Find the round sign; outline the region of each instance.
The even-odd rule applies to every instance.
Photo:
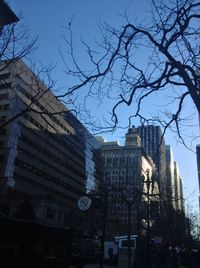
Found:
[[[91,204],[92,200],[88,197],[86,196],[82,196],[78,201],[78,206],[80,210],[84,211],[88,210]]]

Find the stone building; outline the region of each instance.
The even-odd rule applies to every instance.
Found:
[[[158,194],[158,185],[155,166],[152,160],[145,152],[141,144],[140,138],[135,128],[130,128],[125,138],[125,145],[123,146],[119,145],[118,142],[106,142],[101,140],[102,144],[101,149],[104,173],[104,180],[107,193],[107,233],[108,237],[112,237],[116,235],[123,235],[127,233],[127,228],[131,225],[131,234],[138,233],[139,225],[146,224],[148,216],[151,217],[151,221],[153,221],[153,215],[158,214],[159,207],[158,196],[152,197],[148,200],[149,196],[148,193],[153,193]],[[150,208],[149,212],[151,215],[147,215],[147,208],[148,204]]]

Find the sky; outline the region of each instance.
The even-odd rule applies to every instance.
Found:
[[[99,32],[98,23],[105,22],[113,26],[118,27],[124,24],[124,20],[123,15],[126,10],[128,17],[145,22],[149,15],[149,0],[56,0],[9,0],[8,3],[12,9],[20,18],[20,22],[26,26],[32,38],[38,36],[37,50],[28,57],[37,64],[47,65],[52,62],[56,67],[53,73],[53,77],[56,81],[56,87],[61,88],[67,84],[64,72],[64,66],[59,55],[59,50],[65,51],[62,35],[65,34],[65,28],[73,17],[73,31],[76,44],[79,48],[80,38],[82,38],[91,45],[95,40],[99,38]],[[184,185],[184,196],[186,200],[186,207],[198,212],[198,183],[196,159],[195,153],[188,150],[176,140],[173,133],[168,132],[165,138],[166,144],[170,144],[174,154],[174,158],[178,163],[181,175]],[[122,143],[126,130],[121,130],[115,133],[105,135],[106,140],[117,140]],[[78,54],[78,60],[84,64],[84,54],[81,50]],[[143,55],[139,55],[142,61]],[[195,130],[195,136],[199,135]]]

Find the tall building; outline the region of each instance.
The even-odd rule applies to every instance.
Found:
[[[175,195],[175,209],[178,211],[184,211],[184,200],[183,195],[182,180],[180,176],[180,174],[178,164],[177,162],[174,162],[174,175],[175,191],[174,189]]]
[[[168,197],[171,201],[175,210],[178,211],[184,211],[184,201],[183,197],[182,178],[181,180],[178,164],[175,160],[174,162],[174,157],[173,152],[170,145],[166,145],[166,151],[165,149],[166,157],[166,177],[167,195]]]
[[[183,182],[181,176],[180,178],[180,195],[182,199],[180,205],[181,206],[180,209],[182,212],[185,212],[185,203],[183,191]]]
[[[196,152],[197,166],[198,176],[199,190],[199,210],[200,208],[200,145],[197,145],[196,148]]]
[[[175,189],[174,166],[174,158],[172,150],[169,144],[165,146],[166,164],[166,183],[167,195],[173,202],[174,208],[175,206]]]
[[[0,208],[1,212],[9,216],[16,217],[31,218],[30,211],[37,221],[58,226],[76,226],[80,226],[79,217],[79,212],[77,204],[80,197],[95,189],[102,178],[101,163],[101,159],[98,142],[85,128],[69,110],[60,102],[56,98],[53,94],[22,61],[17,61],[10,64],[6,62],[1,63],[1,67],[0,80],[0,198],[1,196]],[[4,125],[7,120],[11,120],[10,124]],[[14,122],[11,118],[15,118]]]
[[[131,218],[131,223],[132,233],[137,233],[138,223],[139,221],[144,223],[147,219],[146,211],[147,207],[146,193],[148,192],[147,182],[149,182],[150,189],[148,190],[152,193],[158,193],[158,187],[155,174],[155,166],[151,158],[147,156],[141,145],[141,140],[135,128],[131,128],[126,135],[125,145],[121,146],[116,142],[102,142],[101,150],[102,154],[104,173],[104,179],[105,183],[110,189],[108,196],[108,205],[107,209],[108,213],[108,234],[117,235],[121,235],[127,233],[127,225],[130,224],[130,216]],[[158,214],[158,206],[159,208],[157,197],[152,197],[150,203],[152,214],[154,209],[154,216],[156,209]]]
[[[166,180],[165,176],[166,172],[165,151],[165,143],[164,139],[162,135],[162,132],[159,126],[149,125],[147,126],[139,126],[136,128],[140,136],[142,145],[147,154],[152,158],[156,166],[158,174],[159,186],[161,190],[161,191],[165,191]]]

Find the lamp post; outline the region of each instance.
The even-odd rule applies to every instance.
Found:
[[[146,170],[147,178],[146,182],[147,190],[147,230],[146,234],[147,244],[147,259],[148,267],[150,268],[151,266],[150,248],[150,187],[152,183],[152,180],[150,180],[150,176],[149,172],[150,173],[149,169]]]
[[[87,196],[83,196],[79,199],[78,204],[79,209],[83,211],[86,211],[91,208],[90,207],[93,201],[101,198],[102,200],[103,198],[103,208],[101,209],[102,213],[102,223],[101,232],[101,236],[100,243],[101,241],[100,253],[100,257],[99,264],[100,268],[103,268],[104,252],[104,244],[106,236],[106,230],[107,212],[107,199],[108,195],[107,186],[105,186],[104,191],[103,193],[92,193],[91,195]]]
[[[104,197],[103,204],[103,216],[102,229],[101,242],[101,246],[100,261],[99,266],[100,264],[100,268],[103,268],[104,252],[104,246],[106,235],[106,229],[107,213],[107,187],[105,187],[105,189],[103,197]]]

